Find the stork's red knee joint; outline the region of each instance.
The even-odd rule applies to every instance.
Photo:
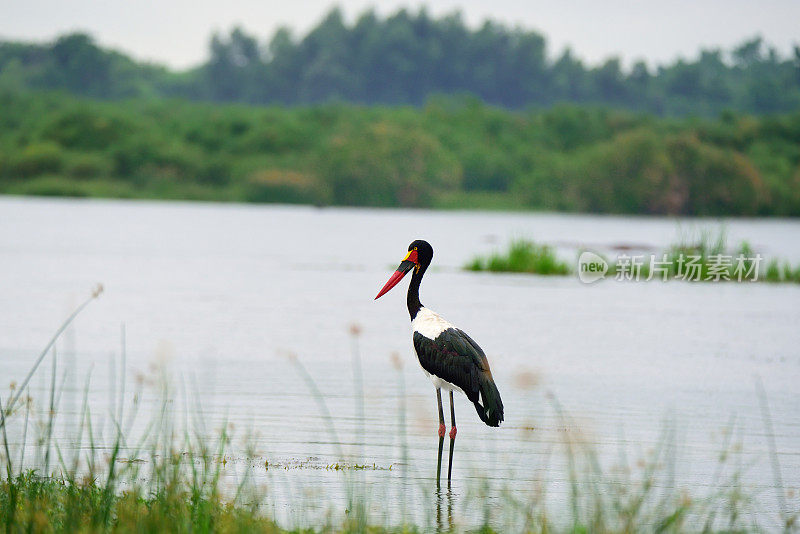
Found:
[[[451,440],[454,440],[457,434],[457,428],[454,426],[453,426],[450,431],[449,436]]]
[[[446,427],[445,425],[440,423],[439,430],[438,435],[439,433],[439,437],[444,437],[446,433]]]

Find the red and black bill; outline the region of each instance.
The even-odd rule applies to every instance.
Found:
[[[396,270],[392,275],[375,298],[375,301],[382,296],[398,284],[403,277],[417,265],[418,259],[417,251],[416,249],[409,251]]]

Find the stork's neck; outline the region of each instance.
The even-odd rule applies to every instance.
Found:
[[[416,268],[415,270],[410,283],[407,295],[407,305],[411,320],[413,321],[422,305],[419,299],[419,292],[421,281],[427,267],[427,265],[423,265],[417,270]]]

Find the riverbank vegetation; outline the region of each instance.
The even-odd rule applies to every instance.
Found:
[[[488,106],[473,98],[432,98],[422,107],[365,107],[343,104],[292,108],[219,105],[164,100],[90,101],[62,94],[0,91],[0,193],[7,194],[296,203],[331,205],[560,210],[585,212],[698,215],[800,215],[800,113],[761,117],[728,113],[713,119],[660,119],[650,115],[590,107],[560,106],[549,110],[512,112]]]
[[[800,47],[787,56],[757,37],[728,50],[702,49],[696,57],[654,67],[641,62],[626,70],[617,57],[595,66],[584,64],[569,48],[558,55],[548,52],[544,35],[490,21],[471,29],[457,13],[434,18],[423,8],[382,17],[369,10],[349,24],[335,7],[302,38],[284,27],[262,41],[239,28],[211,37],[207,62],[182,72],[136,61],[120,52],[103,49],[87,34],[67,34],[47,43],[0,42],[0,194],[265,202],[334,205],[551,210],[610,213],[800,217]]]

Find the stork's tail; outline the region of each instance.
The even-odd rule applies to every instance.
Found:
[[[503,420],[504,416],[503,404],[498,390],[490,374],[486,373],[481,375],[479,382],[479,390],[480,394],[478,400],[474,402],[476,410],[481,420],[490,427],[498,427]]]

